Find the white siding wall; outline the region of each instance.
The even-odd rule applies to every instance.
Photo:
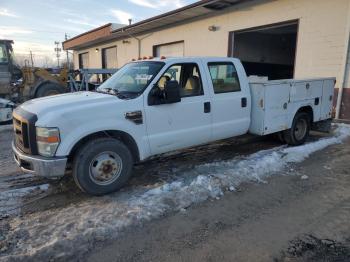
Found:
[[[239,6],[236,10],[210,18],[158,31],[153,33],[142,41],[141,48],[141,56],[147,56],[152,55],[154,45],[184,40],[184,56],[227,56],[229,31],[239,30],[291,20],[299,19],[299,26],[295,72],[296,78],[311,77],[327,77],[334,76],[342,80],[346,40],[348,36],[348,31],[350,0],[278,0],[277,1],[249,2]],[[96,53],[95,48],[101,48],[115,44],[118,48],[118,67],[138,56],[137,41],[129,38],[127,44],[117,41],[77,52],[79,53],[89,51],[90,55],[90,67],[101,67],[101,53]],[[218,26],[219,30],[213,33],[207,29],[212,25]],[[77,68],[77,55],[75,54],[74,64]],[[339,80],[336,85],[339,86]]]

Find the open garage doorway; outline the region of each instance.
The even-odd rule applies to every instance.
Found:
[[[298,27],[298,21],[292,21],[290,22],[270,25],[238,31],[230,32],[229,51],[229,56],[237,57],[242,61],[248,76],[254,75],[261,76],[266,76],[269,80],[280,79],[293,78],[294,74],[295,61]]]

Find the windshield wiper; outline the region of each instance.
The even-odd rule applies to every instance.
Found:
[[[102,89],[96,89],[96,92],[107,94],[113,95],[117,95],[118,91],[117,93],[113,88],[104,88]]]
[[[122,99],[129,98],[129,96],[128,96],[124,93],[119,92],[119,90],[111,88],[104,88],[102,89],[97,89],[96,92],[98,92],[111,95],[117,96],[117,97]]]

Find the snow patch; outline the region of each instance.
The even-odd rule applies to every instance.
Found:
[[[196,166],[188,172],[173,171],[181,179],[148,189],[140,187],[124,192],[119,192],[113,195],[97,198],[92,198],[82,203],[69,206],[60,210],[47,211],[24,218],[15,218],[11,223],[12,230],[8,232],[5,241],[15,246],[11,255],[3,255],[2,259],[10,259],[25,260],[29,257],[36,260],[44,260],[49,257],[53,259],[63,256],[77,258],[94,245],[94,241],[100,241],[117,238],[120,231],[125,227],[156,218],[161,216],[168,212],[183,212],[191,205],[202,202],[208,199],[220,199],[227,189],[233,191],[243,182],[254,181],[264,183],[267,177],[280,174],[290,163],[297,163],[306,159],[309,155],[330,145],[339,143],[350,135],[350,125],[339,124],[335,130],[332,137],[325,138],[297,147],[289,147],[283,146],[258,152],[245,157],[237,157],[228,161],[214,162]]]
[[[42,184],[42,185],[26,187],[15,189],[11,189],[4,191],[0,191],[0,218],[3,217],[7,216],[11,214],[17,214],[20,210],[21,205],[23,204],[22,199],[26,196],[34,192],[35,191],[47,191],[49,187],[49,184]]]

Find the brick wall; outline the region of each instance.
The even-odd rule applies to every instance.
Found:
[[[111,24],[107,24],[105,25],[87,32],[76,37],[74,37],[64,42],[63,43],[63,48],[66,50],[79,45],[104,37],[105,37],[111,34]]]

